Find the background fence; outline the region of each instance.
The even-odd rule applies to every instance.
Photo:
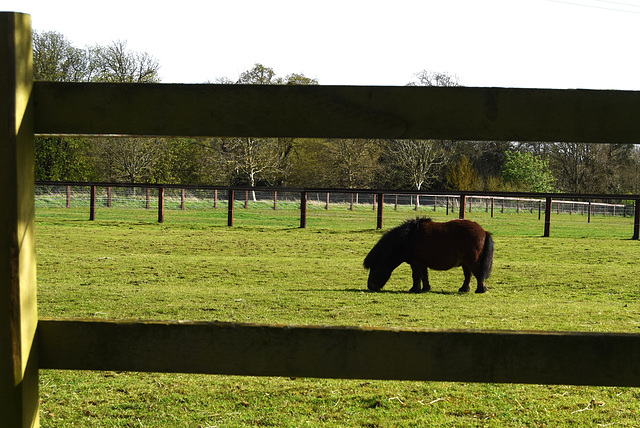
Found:
[[[635,207],[632,201],[619,200],[613,203],[620,195],[591,195],[591,197],[610,202],[575,200],[578,195],[560,194],[542,194],[543,198],[531,198],[524,194],[477,195],[458,192],[435,194],[370,190],[263,188],[196,186],[182,187],[174,185],[158,185],[107,183],[38,182],[35,191],[36,207],[88,207],[90,220],[96,219],[96,209],[109,208],[144,208],[150,210],[158,210],[158,222],[165,221],[165,210],[193,210],[224,209],[228,210],[228,225],[233,226],[235,209],[247,209],[300,210],[300,227],[306,227],[307,210],[339,208],[353,210],[371,209],[378,212],[377,227],[382,228],[382,209],[412,210],[427,216],[429,211],[438,211],[464,218],[467,213],[483,211],[493,216],[497,213],[504,214],[537,213],[539,219],[545,216],[545,236],[550,236],[549,227],[552,214],[583,215],[590,224],[592,216],[635,216]],[[637,238],[637,217],[634,227],[634,240]],[[384,206],[379,206],[380,197],[384,202]],[[231,196],[235,204],[228,204]]]

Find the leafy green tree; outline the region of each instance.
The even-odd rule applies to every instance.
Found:
[[[85,50],[74,47],[68,39],[60,33],[51,31],[49,32],[40,32],[34,31],[33,36],[33,71],[35,80],[52,81],[83,81],[87,79],[88,65],[88,56]]]
[[[252,69],[242,72],[237,81],[238,84],[253,84],[266,85],[283,84],[283,78],[277,77],[274,70],[259,63],[256,63]]]
[[[90,143],[87,139],[79,138],[40,137],[35,139],[35,179],[49,181],[89,181],[97,178],[95,169],[89,161],[87,157],[87,153],[90,148]]]
[[[475,170],[471,161],[467,156],[462,156],[458,162],[450,166],[446,176],[448,185],[447,187],[452,190],[479,190],[481,186],[481,181],[476,170]]]
[[[539,157],[528,152],[506,151],[507,160],[502,173],[505,181],[515,187],[517,190],[531,192],[550,192],[554,191],[554,184],[555,180],[549,170],[548,162]]]

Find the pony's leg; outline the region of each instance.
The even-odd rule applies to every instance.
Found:
[[[415,293],[417,293],[421,292],[421,283],[423,276],[423,272],[421,268],[411,265],[412,270],[412,274],[413,284],[412,288],[408,291]]]
[[[422,291],[429,291],[431,288],[428,277],[428,268],[425,267],[423,272],[422,279]]]
[[[463,265],[464,278],[464,282],[462,286],[458,291],[461,292],[469,292],[470,290],[470,284],[472,275],[471,270],[464,266]]]
[[[483,279],[479,277],[477,277],[477,287],[475,291],[475,293],[482,293],[486,292],[487,289]]]

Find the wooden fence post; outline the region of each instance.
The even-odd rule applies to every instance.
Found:
[[[233,189],[229,189],[228,192],[228,219],[227,223],[229,227],[233,226],[234,222],[234,210],[235,192]]]
[[[180,206],[181,210],[185,210],[185,188],[181,189],[181,204]]]
[[[592,206],[591,201],[589,201],[588,204],[588,222],[589,224],[591,220]]]
[[[146,209],[150,209],[150,190],[148,186],[146,189],[146,206],[145,204]]]
[[[112,187],[110,186],[108,187],[107,188],[107,207],[110,208],[111,208],[112,202]]]
[[[96,194],[97,190],[95,185],[91,185],[93,186],[90,186],[90,216],[89,220],[93,221],[95,220],[96,208]]]
[[[382,229],[383,221],[384,200],[384,194],[380,193],[379,195],[378,193],[378,200],[377,221],[377,229]]]
[[[634,226],[634,231],[632,239],[635,240],[639,240],[640,238],[640,199],[636,199],[635,201]]]
[[[37,426],[39,422],[38,369],[36,330],[38,321],[36,287],[34,177],[34,128],[31,17],[26,14],[3,12],[0,16],[0,198],[0,274],[0,419],[3,427],[12,428]]]
[[[461,194],[459,200],[460,198],[459,207],[459,219],[464,219],[465,217],[466,197],[466,195],[465,194]]]
[[[328,210],[329,210],[330,197],[330,193],[328,191],[326,194],[326,202],[325,209]]]
[[[300,228],[306,228],[306,224],[307,204],[307,194],[306,190],[301,192],[300,213]]]
[[[165,189],[163,188],[159,188],[158,191],[158,222],[160,223],[164,222],[164,203]]]
[[[277,190],[275,190],[274,193],[274,200],[273,209],[274,211],[277,210]]]
[[[547,197],[546,199],[545,214],[545,222],[544,233],[544,237],[549,237],[550,235],[551,212],[552,210],[552,201],[551,197]]]

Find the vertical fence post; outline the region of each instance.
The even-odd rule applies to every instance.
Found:
[[[538,207],[538,220],[542,219],[541,218],[541,212],[542,202],[541,200],[537,201],[539,202]]]
[[[228,219],[227,224],[229,227],[233,226],[234,222],[234,210],[235,192],[233,189],[229,189],[228,192]]]
[[[449,198],[447,195],[446,200],[446,214],[448,217],[449,213]]]
[[[632,239],[635,240],[639,240],[640,238],[640,199],[636,199],[635,201],[634,224],[634,231]]]
[[[350,195],[350,211],[354,211],[354,195],[352,192]]]
[[[216,189],[214,189],[214,209],[217,209],[218,207],[218,190]]]
[[[96,194],[97,190],[95,185],[91,185],[93,186],[90,186],[90,216],[89,220],[93,221],[95,220],[96,208]]]
[[[300,211],[300,228],[306,228],[306,224],[307,204],[307,194],[306,190],[301,192]]]
[[[275,190],[274,193],[274,200],[273,209],[274,211],[277,210],[277,190]]]
[[[380,193],[379,195],[378,193],[378,200],[377,221],[377,229],[382,229],[383,221],[384,200],[384,194]]]
[[[397,211],[398,209],[398,196],[396,193],[395,197],[394,210]]]
[[[466,196],[465,194],[461,194],[459,198],[460,199],[459,206],[459,219],[464,219],[465,217],[466,200]]]
[[[544,233],[544,237],[549,237],[550,235],[551,212],[552,210],[552,201],[551,197],[547,197],[546,199],[545,212],[545,220]]]
[[[35,251],[34,154],[32,47],[31,18],[26,14],[6,12],[0,14],[0,198],[0,273],[0,412],[3,428],[38,426],[38,366],[36,345],[37,309]]]
[[[181,206],[180,204],[181,210],[183,210],[185,209],[185,188],[181,189]]]
[[[589,224],[591,220],[592,206],[591,201],[589,201],[588,204],[588,222]]]
[[[107,207],[110,208],[111,208],[112,202],[112,187],[110,186],[108,187],[107,188]]]
[[[145,206],[147,210],[150,209],[150,189],[148,186],[146,189],[146,204]]]
[[[326,194],[326,204],[325,209],[328,210],[329,210],[330,197],[330,193],[328,191]]]
[[[494,216],[494,207],[495,199],[493,196],[491,199],[491,218],[495,217]]]
[[[165,189],[163,188],[159,188],[158,191],[158,222],[160,223],[164,222],[164,205],[165,199],[164,201]]]
[[[436,212],[437,206],[437,196],[434,196],[434,212]]]

